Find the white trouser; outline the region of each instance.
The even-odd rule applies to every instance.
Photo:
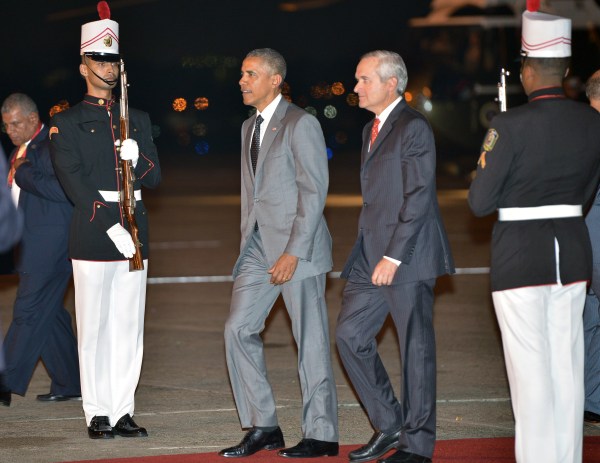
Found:
[[[584,348],[582,315],[586,292],[586,282],[567,285],[558,284],[498,291],[492,293],[496,313],[501,331],[506,365],[516,426],[515,454],[517,463],[582,463],[584,388]]]
[[[129,262],[125,260],[108,262],[73,260],[73,269],[82,399],[86,421],[88,425],[94,416],[109,416],[111,425],[115,425],[119,418],[128,413],[133,417],[134,411],[134,394],[139,380],[143,354],[143,336],[148,260],[144,261],[144,271],[129,272]]]

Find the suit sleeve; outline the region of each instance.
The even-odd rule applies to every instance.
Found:
[[[47,200],[55,202],[69,202],[55,174],[50,155],[48,141],[39,142],[34,162],[33,157],[30,162],[23,163],[17,170],[15,174],[15,180],[20,188],[30,193]]]
[[[10,249],[13,245],[17,243],[21,235],[23,223],[22,216],[15,206],[5,182],[1,180],[0,185],[0,252],[4,252]],[[4,155],[0,150],[0,179],[6,179],[7,173],[7,168]]]
[[[305,260],[310,260],[315,235],[323,214],[327,194],[329,178],[326,148],[322,131],[318,120],[306,113],[296,122],[291,139],[291,148],[294,158],[296,173],[296,182],[298,191],[297,212],[291,230],[291,234],[286,247],[285,252]]]
[[[160,183],[161,177],[161,173],[157,150],[152,138],[151,125],[150,119],[147,113],[141,113],[140,120],[140,135],[137,140],[139,145],[139,158],[135,170],[135,174],[143,186],[149,188],[155,188]]]
[[[400,211],[398,221],[384,255],[400,260],[404,264],[409,264],[421,229],[431,213],[433,213],[431,205],[435,202],[435,175],[436,157],[434,137],[431,129],[426,120],[419,118],[414,118],[407,124],[402,134],[401,152],[402,160],[403,203]]]
[[[497,209],[506,180],[509,175],[514,156],[514,151],[508,131],[503,121],[495,119],[485,138],[483,143],[475,177],[470,187],[468,198],[469,205],[473,213],[480,217],[494,213]]]

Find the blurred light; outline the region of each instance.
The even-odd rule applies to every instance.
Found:
[[[199,140],[201,141],[196,142],[194,146],[194,149],[197,154],[201,155],[205,155],[209,153],[209,147],[210,149],[209,143],[203,140]]]
[[[207,133],[207,126],[203,123],[196,123],[192,128],[192,133],[196,136],[197,136],[201,137],[206,135]]]
[[[337,115],[337,109],[332,105],[328,105],[324,108],[323,112],[326,118],[331,119],[335,118]]]
[[[319,99],[323,97],[323,90],[320,86],[316,85],[310,87],[310,94],[313,98],[318,99]]]
[[[51,117],[60,112],[64,111],[70,107],[68,101],[64,100],[60,100],[56,105],[52,106],[52,107],[49,112],[50,117]]]
[[[177,98],[173,101],[172,106],[175,111],[180,112],[184,111],[187,107],[187,101],[183,98]]]
[[[308,106],[304,109],[308,112],[314,116],[317,117],[317,111],[314,107],[310,106]]]
[[[413,100],[413,96],[411,92],[407,91],[406,91],[404,95],[404,97],[407,103],[409,103]]]
[[[332,159],[333,155],[334,155],[333,150],[329,147],[327,147],[327,156],[328,160]]]
[[[349,93],[346,98],[346,101],[348,105],[353,107],[357,106],[359,101],[358,96],[356,93]]]
[[[195,99],[194,104],[194,105],[196,109],[201,111],[206,110],[209,106],[209,101],[207,97],[199,97]]]
[[[423,95],[429,99],[431,99],[432,95],[431,89],[429,87],[425,86],[422,90]]]
[[[345,89],[343,84],[340,82],[334,82],[331,87],[331,91],[334,95],[339,96],[345,93]]]
[[[432,103],[430,100],[426,100],[423,104],[424,111],[431,112],[433,108]]]

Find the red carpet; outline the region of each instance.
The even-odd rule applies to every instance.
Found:
[[[433,463],[514,463],[514,438],[494,438],[492,439],[470,439],[437,441]],[[232,463],[234,459],[226,459],[219,456],[215,453],[199,453],[201,454],[172,455],[145,457],[90,460],[69,463],[223,463],[227,462]],[[358,446],[354,446],[341,446],[339,457],[332,457],[317,459],[296,459],[292,460],[278,457],[276,452],[262,451],[250,457],[241,459],[235,459],[239,463],[273,463],[291,462],[334,463],[348,463],[347,453]],[[600,463],[600,436],[584,437],[584,448],[583,463]]]

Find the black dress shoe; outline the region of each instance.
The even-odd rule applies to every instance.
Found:
[[[0,373],[0,403],[5,406],[10,406],[11,402],[11,391],[6,385],[4,381],[4,377],[2,373]]]
[[[49,393],[45,394],[41,394],[36,397],[38,401],[47,402],[55,402],[64,401],[77,400],[81,400],[81,395],[64,395]]]
[[[432,459],[424,456],[412,453],[406,452],[402,450],[398,450],[393,454],[386,458],[378,460],[378,463],[432,463]]]
[[[9,407],[11,403],[11,392],[9,391],[0,391],[0,403],[5,406]]]
[[[112,426],[111,428],[110,423],[108,416],[94,416],[91,421],[88,427],[88,436],[92,439],[107,439],[114,438]]]
[[[376,459],[382,456],[390,450],[397,447],[399,444],[399,439],[401,434],[401,430],[388,434],[381,432],[375,432],[369,442],[365,445],[349,453],[349,460],[353,463],[360,463]]]
[[[339,446],[337,442],[330,442],[307,438],[303,438],[296,446],[279,451],[278,455],[289,458],[308,458],[330,456],[337,456],[339,451]]]
[[[584,414],[584,422],[586,425],[593,426],[597,427],[600,426],[600,414],[595,413],[590,411],[585,411]],[[9,398],[9,402],[10,404],[10,400]]]
[[[129,414],[126,414],[119,419],[113,428],[113,433],[122,437],[147,437],[148,435],[146,429],[137,425]]]
[[[285,445],[281,430],[278,426],[275,430],[269,431],[263,431],[253,426],[246,434],[240,443],[236,446],[224,449],[219,452],[219,455],[226,457],[243,457],[251,455],[261,450],[276,450],[284,447]]]

